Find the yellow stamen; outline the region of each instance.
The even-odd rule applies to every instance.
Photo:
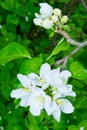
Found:
[[[22,90],[26,91],[24,92],[29,92],[31,90],[28,88],[22,88]]]
[[[42,83],[43,85],[45,82],[43,79],[39,78],[38,77],[38,82]]]
[[[59,105],[63,104],[63,100],[61,99],[56,99],[56,103]]]

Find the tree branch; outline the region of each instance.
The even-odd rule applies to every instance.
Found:
[[[81,43],[74,40],[67,34],[68,33],[62,30],[55,30],[55,32],[61,34],[67,41],[69,43],[72,45],[79,46],[81,45]]]
[[[86,11],[87,11],[87,6],[84,0],[81,0],[81,2]]]
[[[55,62],[55,65],[60,65],[62,62],[63,66],[62,64],[62,69],[64,69],[65,68],[69,58],[71,57],[80,50],[80,49],[85,47],[86,45],[87,47],[87,41],[81,43],[74,40],[64,31],[63,30],[60,30],[56,31],[56,32],[64,36],[65,39],[66,37],[67,42],[71,44],[72,45],[78,46],[70,53],[70,54],[63,58]]]

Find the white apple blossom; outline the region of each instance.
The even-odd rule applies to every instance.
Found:
[[[73,86],[71,85],[67,85],[65,86],[59,87],[57,93],[56,91],[56,95],[59,95],[59,97],[71,96],[74,97],[76,96],[76,94],[72,89]]]
[[[74,111],[74,107],[73,106],[69,101],[69,100],[63,98],[59,98],[56,96],[54,96],[53,102],[51,101],[49,101],[48,105],[47,103],[45,109],[48,115],[53,115],[53,116],[55,119],[56,120],[59,122],[60,121],[61,111],[64,113],[69,114],[73,112]]]
[[[51,98],[45,94],[45,92],[41,89],[37,87],[33,89],[32,94],[29,99],[30,111],[32,114],[32,115],[37,116],[39,116],[42,109],[44,109],[45,103],[46,101],[46,103],[50,101],[48,100],[51,100]]]
[[[20,104],[20,106],[26,107],[29,106],[30,108],[30,112],[35,116],[39,116],[42,110],[43,110],[44,108],[48,115],[53,115],[54,118],[58,121],[60,121],[61,112],[68,114],[72,113],[74,111],[74,107],[72,105],[69,101],[70,100],[65,99],[67,95],[68,96],[72,96],[72,97],[76,96],[75,92],[72,89],[72,85],[68,84],[68,79],[71,75],[71,74],[68,70],[60,71],[60,68],[55,69],[51,70],[51,68],[49,64],[48,63],[42,64],[40,71],[39,77],[37,74],[33,73],[28,74],[27,76],[22,74],[18,74],[17,76],[19,80],[23,86],[23,87],[17,89],[12,91],[11,93],[11,97],[14,98],[18,99],[19,98],[21,99]]]
[[[39,4],[40,8],[40,13],[38,14],[39,13],[35,13],[36,19],[35,17],[33,21],[35,25],[40,26],[46,29],[53,29],[62,28],[64,23],[65,24],[66,24],[68,20],[68,17],[66,15],[62,16],[61,10],[58,8],[54,8],[53,10],[52,6],[51,6],[45,2],[46,3],[41,3]]]
[[[11,95],[12,98],[20,99],[19,98],[21,99],[20,104],[20,106],[24,106],[25,107],[29,106],[28,99],[30,96],[32,92],[32,88],[35,87],[34,85],[28,77],[24,75],[20,74],[17,75],[17,76],[23,86],[23,87],[18,89],[12,90]]]
[[[70,92],[70,90],[71,90],[67,84],[68,80],[68,79],[71,75],[71,73],[67,70],[63,70],[65,71],[60,72],[60,68],[57,69],[53,70],[52,69],[52,73],[53,77],[52,75],[52,81],[51,81],[53,93],[56,94],[54,93],[60,94],[60,91],[62,95],[63,94],[65,93],[63,92],[67,93],[65,92],[68,91],[66,92]],[[67,90],[66,91],[63,91],[61,90],[64,90],[62,89]]]
[[[42,65],[40,71],[40,76],[37,75],[33,73],[30,73],[28,76],[32,79],[36,86],[41,86],[43,90],[48,88],[49,85],[50,87],[51,79],[51,69],[49,64],[46,63]]]

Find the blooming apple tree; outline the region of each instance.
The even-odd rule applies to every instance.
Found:
[[[76,95],[74,91],[73,93],[72,86],[73,85],[67,84],[68,80],[68,79],[71,75],[71,72],[67,71],[69,70],[60,71],[60,68],[55,69],[51,70],[50,65],[47,63],[46,63],[42,65],[40,71],[40,75],[38,76],[37,74],[33,73],[31,73],[27,75],[18,74],[18,78],[23,86],[24,87],[14,90],[12,90],[11,95],[12,98],[16,98],[16,99],[20,98],[21,99],[20,104],[20,106],[24,106],[25,107],[29,106],[31,114],[35,116],[39,116],[42,110],[44,110],[46,111],[48,115],[54,115],[52,116],[56,119],[54,120],[60,121],[61,111],[67,114],[69,114],[73,112],[74,110],[74,108],[70,101],[65,98],[68,96],[70,96],[75,97]],[[57,8],[53,9],[49,4],[45,3],[40,3],[40,13],[41,14],[35,13],[36,18],[33,20],[35,25],[37,25],[42,27],[46,29],[51,29],[54,31],[58,29],[62,29],[63,27],[67,22],[68,18],[66,15],[62,16],[61,11],[61,10]]]
[[[19,0],[13,1],[15,0],[1,0],[0,3],[1,10],[0,23],[0,42],[5,44],[1,44],[0,57],[0,75],[1,79],[0,84],[1,84],[0,93],[1,97],[0,106],[1,110],[0,115],[0,130],[57,130],[87,130],[87,90],[87,62],[86,64],[87,59],[86,54],[87,56],[87,35],[86,25],[87,19],[87,3],[83,0],[80,2],[77,0],[72,1],[66,0],[56,1],[40,2],[35,0],[31,1],[23,0],[24,1]]]

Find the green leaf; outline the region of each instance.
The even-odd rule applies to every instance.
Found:
[[[40,57],[37,57],[24,61],[20,68],[20,73],[27,74],[32,73],[30,72],[39,73],[39,70],[41,65],[43,61]]]
[[[81,128],[82,127],[85,129],[83,130],[87,130],[87,120],[83,120],[83,121],[79,123],[79,127]]]
[[[73,79],[71,83],[74,85],[72,86],[75,86],[79,88],[83,88],[84,86],[83,82],[81,80]]]
[[[68,49],[69,49],[70,45],[66,42],[65,43],[64,38],[62,38],[58,43],[57,45],[53,50],[51,54],[47,59],[48,60],[53,56],[57,54],[62,51],[64,51]]]
[[[73,125],[72,125],[68,127],[68,130],[79,130],[79,128],[77,126]]]
[[[70,71],[71,71],[73,75],[72,74],[73,78],[81,80],[83,80],[87,79],[87,70],[85,68],[80,62],[77,61],[73,62],[70,66]]]
[[[0,51],[0,65],[3,64],[4,64],[17,58],[31,58],[29,53],[28,52],[24,47],[17,43],[15,42],[13,42],[11,43],[5,47]]]
[[[12,15],[8,15],[7,18],[7,23],[11,23],[15,25],[18,25],[19,21],[18,17],[17,16],[13,14],[14,15],[10,14]]]
[[[10,1],[6,0],[2,2],[1,1],[1,5],[4,9],[8,10],[12,10],[14,7],[14,5],[15,1],[13,0],[8,0]]]

